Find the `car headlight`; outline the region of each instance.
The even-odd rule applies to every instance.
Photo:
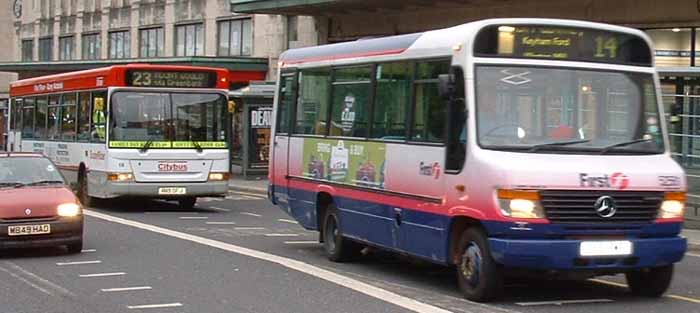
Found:
[[[530,219],[541,218],[545,218],[544,211],[540,202],[539,194],[537,191],[521,190],[515,190],[499,189],[497,193],[500,209],[503,215],[515,218]]]
[[[57,212],[59,216],[66,217],[74,217],[79,215],[82,214],[80,205],[75,203],[63,203],[65,204],[60,204],[57,208]]]
[[[221,181],[228,180],[230,176],[230,174],[228,173],[210,173],[209,176],[209,180],[212,181]]]
[[[660,207],[658,218],[664,219],[675,218],[680,218],[684,217],[684,211],[686,199],[686,195],[685,192],[666,192],[664,195],[664,199]]]
[[[107,177],[107,180],[110,181],[130,181],[134,178],[132,173],[109,173]]]

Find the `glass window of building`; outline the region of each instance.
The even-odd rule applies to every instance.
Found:
[[[204,55],[204,43],[203,24],[199,23],[197,24],[192,24],[176,26],[176,36],[175,40],[176,44],[176,56],[199,56]]]
[[[244,19],[222,21],[218,23],[218,49],[217,54],[220,56],[246,56],[252,54],[252,21],[249,17]]]
[[[84,34],[82,37],[82,59],[89,60],[101,59],[101,41],[99,33],[93,33],[91,34]]]
[[[140,57],[156,57],[163,56],[164,42],[164,35],[162,27],[153,28],[143,29],[140,30]]]
[[[651,38],[654,44],[656,60],[656,65],[661,67],[668,66],[691,66],[691,53],[692,49],[691,44],[691,28],[669,28],[665,29],[650,29],[645,31]]]
[[[53,39],[51,38],[40,38],[39,41],[39,61],[50,61],[54,58],[52,56],[53,46]]]
[[[33,61],[33,53],[34,41],[31,39],[27,40],[22,40],[21,53],[22,62]]]
[[[60,37],[59,40],[59,60],[72,60],[74,57],[74,52],[73,54],[74,46],[74,36],[68,36],[64,37]]]
[[[109,58],[112,59],[130,58],[130,35],[129,31],[119,31],[115,32],[109,32]]]
[[[287,19],[287,47],[290,48],[295,48],[298,40],[298,17],[296,16],[288,16]]]

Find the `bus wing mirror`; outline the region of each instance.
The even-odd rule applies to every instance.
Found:
[[[449,99],[454,91],[454,74],[439,74],[438,77],[438,89],[440,97],[444,99]]]

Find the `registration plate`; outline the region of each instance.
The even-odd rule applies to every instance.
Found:
[[[186,188],[184,187],[162,187],[158,189],[158,194],[161,195],[182,195],[186,194]]]
[[[586,256],[626,256],[632,254],[632,243],[629,241],[585,241],[580,243],[580,255],[585,257]]]
[[[39,225],[31,225],[9,226],[8,229],[8,235],[11,236],[32,235],[45,234],[50,234],[51,230],[50,224],[41,224]]]

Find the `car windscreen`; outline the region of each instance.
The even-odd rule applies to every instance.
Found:
[[[57,168],[46,158],[34,157],[7,157],[5,158],[0,158],[0,188],[10,186],[48,184],[60,184],[64,185],[65,181]]]

